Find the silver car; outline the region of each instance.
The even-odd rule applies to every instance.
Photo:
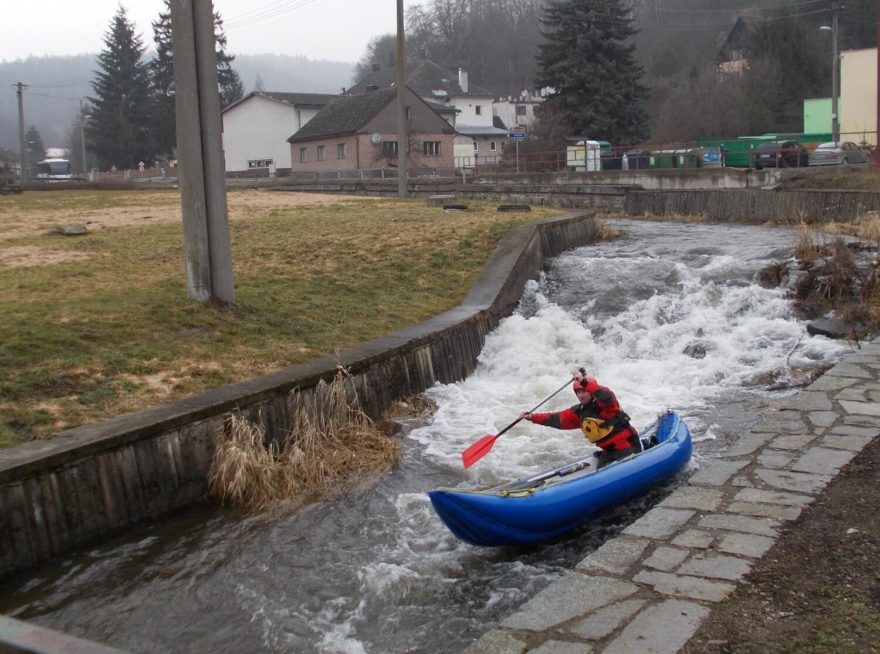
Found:
[[[851,142],[826,142],[817,146],[810,156],[809,161],[809,166],[834,165],[863,164],[867,163],[868,157],[866,151],[855,144]]]

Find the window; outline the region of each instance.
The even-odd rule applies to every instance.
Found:
[[[346,159],[347,155],[347,143],[337,143],[337,159]]]
[[[397,141],[384,141],[382,144],[382,152],[383,156],[388,158],[392,157],[396,157],[398,153],[398,145]]]
[[[272,165],[273,161],[272,159],[264,159],[260,160],[248,160],[248,166],[250,169],[259,168],[268,168]]]
[[[322,161],[326,160],[325,146],[321,145],[317,147],[317,159],[318,161]]]
[[[427,156],[440,156],[440,149],[441,141],[424,141],[423,144],[423,154]]]
[[[303,147],[299,149],[299,161],[303,163],[308,162],[308,149],[309,148]]]
[[[526,105],[516,105],[515,108],[515,112],[516,116],[526,116],[527,114],[527,110]]]
[[[405,109],[405,115],[407,123],[412,121],[412,107],[410,106],[406,106]]]
[[[482,113],[482,109],[481,105],[475,105],[475,114],[477,115],[481,115]]]
[[[497,146],[496,141],[490,141],[489,146],[489,148],[491,152],[495,152],[497,150]]]

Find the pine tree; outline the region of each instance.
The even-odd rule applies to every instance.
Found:
[[[632,26],[632,18],[622,0],[550,0],[545,7],[542,19],[544,43],[539,46],[536,86],[555,89],[546,101],[552,115],[564,122],[569,135],[586,136],[595,140],[608,140],[615,144],[632,144],[648,137],[647,118],[643,105],[648,89],[642,84],[643,70],[635,61],[635,46],[632,40],[636,32]]]
[[[95,153],[100,167],[105,168],[134,169],[141,160],[149,165],[156,158],[151,136],[151,113],[150,80],[146,64],[141,61],[144,51],[143,41],[135,32],[133,24],[128,20],[125,9],[120,6],[104,38],[106,49],[98,55],[97,60],[101,69],[92,84],[96,96],[87,98],[92,107],[92,117],[86,128],[90,149]]]
[[[227,39],[223,29],[223,22],[219,12],[214,12],[214,23],[216,47],[218,83],[219,87],[221,109],[241,99],[244,94],[244,88],[238,73],[231,67],[235,57],[226,52]]]
[[[170,10],[170,0],[165,0],[165,12],[160,12],[158,20],[152,23],[157,56],[148,63],[151,75],[151,91],[154,105],[153,122],[153,131],[158,152],[167,156],[171,156],[176,146],[175,110],[171,15]]]
[[[152,23],[156,48],[156,56],[150,63],[155,111],[154,131],[160,153],[171,155],[176,145],[174,80],[170,0],[165,0],[165,8],[156,21]],[[235,57],[225,52],[227,41],[224,31],[222,19],[219,13],[215,11],[214,18],[218,82],[221,109],[242,98],[244,94],[244,88],[239,76],[232,66]]]
[[[44,159],[46,149],[42,138],[35,126],[30,126],[26,133],[26,137],[28,162],[32,165]]]

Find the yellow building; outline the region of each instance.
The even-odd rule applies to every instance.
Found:
[[[877,144],[877,48],[871,48],[841,52],[840,98],[840,124],[841,140]]]

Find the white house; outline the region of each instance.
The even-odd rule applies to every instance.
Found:
[[[545,95],[550,89],[543,89],[539,91],[533,90],[523,90],[519,96],[509,96],[495,99],[492,106],[494,116],[498,118],[509,131],[516,131],[517,127],[529,128],[535,120],[535,109],[543,103]]]
[[[288,137],[299,130],[337,95],[331,94],[291,93],[260,91],[250,93],[237,102],[224,109],[221,115],[222,121],[224,156],[227,175],[260,175],[269,176],[289,174],[291,167],[291,155]]]

